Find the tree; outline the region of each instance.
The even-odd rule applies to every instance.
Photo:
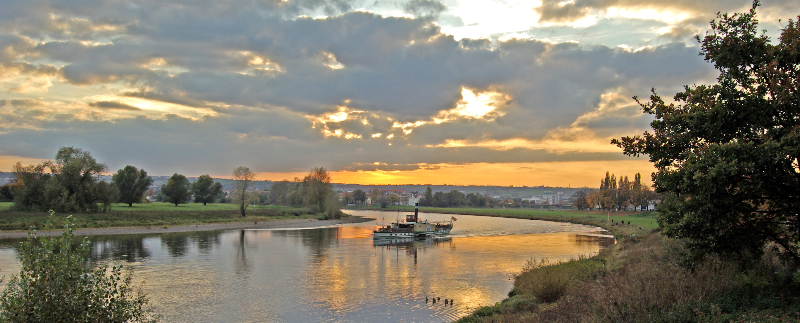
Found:
[[[248,167],[240,166],[233,170],[233,177],[235,189],[233,198],[234,202],[238,204],[241,216],[245,217],[248,204],[248,187],[250,186],[256,175]]]
[[[603,197],[602,196],[602,192],[598,190],[593,190],[588,193],[587,192],[586,200],[589,205],[589,209],[594,209],[598,207],[600,207]]]
[[[325,168],[321,167],[317,167],[312,169],[304,178],[302,182],[302,186],[304,205],[308,207],[311,207],[314,212],[326,212],[326,207],[325,203],[328,199],[328,195],[333,193],[332,187],[330,183],[330,176]]]
[[[191,199],[190,184],[188,179],[183,175],[175,173],[168,179],[167,183],[161,186],[161,191],[165,197],[165,201],[174,204],[176,207],[180,204],[186,203]]]
[[[99,180],[99,176],[107,170],[106,165],[97,162],[89,152],[73,147],[61,147],[56,154],[55,161],[46,161],[38,165],[23,166],[20,162],[14,166],[15,182],[16,187],[14,191],[14,208],[20,210],[35,210],[42,211],[53,210],[57,212],[85,212],[92,213],[105,211],[109,209],[112,203],[118,201],[118,192],[114,186]]]
[[[359,189],[358,189],[353,192],[353,197],[356,203],[360,205],[362,205],[366,202],[367,194],[363,190]]]
[[[293,183],[290,183],[287,179],[282,181],[273,183],[273,184],[270,190],[269,203],[275,205],[289,205],[288,198],[289,194],[293,188]]]
[[[145,192],[153,182],[152,178],[148,176],[145,170],[140,170],[133,166],[128,165],[112,176],[112,181],[119,191],[119,202],[127,204],[131,207],[133,203],[138,203],[142,201]]]
[[[371,200],[373,204],[377,202],[380,196],[382,195],[380,191],[376,188],[375,188],[371,190],[370,194]]]
[[[489,197],[476,193],[470,193],[468,194],[467,194],[466,198],[472,206],[477,207],[484,207],[487,205]]]
[[[17,210],[34,210],[45,211],[49,210],[49,204],[45,196],[46,186],[53,174],[45,172],[51,168],[52,161],[46,161],[40,164],[24,166],[18,162],[13,166],[13,171],[15,178],[12,189],[14,197],[14,201],[13,208]]]
[[[13,191],[12,184],[5,184],[1,186],[0,187],[0,201],[5,202],[13,201],[14,196]]]
[[[605,178],[601,180],[600,191],[600,198],[599,200],[600,208],[604,210],[608,210],[612,209],[616,206],[617,198],[617,184],[615,175],[611,174],[607,171]]]
[[[643,211],[647,206],[652,197],[652,191],[650,187],[646,186],[641,183],[641,176],[638,172],[634,177],[634,181],[632,183],[632,191],[631,202],[636,207]]]
[[[11,277],[6,288],[0,297],[0,322],[155,322],[157,318],[152,318],[146,307],[148,302],[146,295],[132,290],[132,270],[124,271],[122,266],[112,266],[104,265],[94,268],[88,266],[90,246],[88,239],[84,238],[82,243],[75,245],[75,238],[73,234],[74,222],[71,217],[67,217],[67,222],[60,238],[43,238],[31,233],[27,240],[21,244],[20,252],[21,268],[19,274]]]
[[[447,207],[448,203],[446,195],[444,192],[439,191],[434,194],[432,198],[431,206],[438,207]]]
[[[632,186],[627,176],[620,176],[619,181],[617,187],[616,197],[614,201],[616,209],[620,211],[624,211],[631,203],[632,190]]]
[[[213,203],[223,194],[222,185],[218,182],[214,182],[212,178],[208,175],[200,175],[198,180],[191,184],[191,192],[194,198],[195,203],[203,203],[203,205],[207,205],[207,203]]]
[[[795,260],[799,260],[800,226],[800,120],[800,70],[800,25],[790,19],[783,29],[778,44],[774,46],[766,35],[757,35],[756,7],[760,4],[756,0],[749,13],[719,14],[711,24],[712,31],[700,40],[705,60],[712,63],[719,72],[716,85],[688,86],[674,97],[675,103],[666,104],[654,91],[648,102],[639,102],[645,113],[654,115],[653,132],[611,141],[632,156],[647,155],[658,171],[653,176],[656,192],[665,194],[659,209],[659,223],[667,236],[688,239],[696,254],[711,252],[726,255],[741,255],[744,250],[759,255],[766,242],[774,242]]]
[[[463,193],[457,190],[452,190],[452,191],[446,194],[446,206],[449,207],[458,207],[465,203],[466,199]]]
[[[590,207],[590,203],[587,200],[587,194],[584,190],[580,190],[573,194],[574,201],[573,202],[573,206],[578,210],[585,210]]]
[[[424,198],[420,201],[420,205],[426,206],[430,206],[433,205],[433,193],[431,188],[429,184],[426,189],[424,194]]]
[[[389,197],[385,195],[382,195],[378,197],[378,203],[379,203],[381,208],[386,208],[388,205],[390,201]]]
[[[352,192],[346,192],[343,197],[342,200],[343,204],[347,205],[351,204],[355,204],[355,199]]]
[[[400,199],[398,195],[396,193],[392,193],[390,194],[389,195],[389,202],[391,205],[395,205],[399,203]]]

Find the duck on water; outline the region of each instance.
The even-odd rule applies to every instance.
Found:
[[[374,239],[389,238],[407,238],[424,237],[448,235],[453,227],[453,222],[457,219],[451,216],[450,222],[430,222],[427,220],[420,220],[418,217],[418,203],[415,203],[415,213],[406,215],[405,221],[399,221],[386,226],[374,231],[373,236]]]

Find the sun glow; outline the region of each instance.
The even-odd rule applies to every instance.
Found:
[[[596,139],[588,141],[567,141],[546,139],[542,140],[530,140],[518,138],[503,140],[495,140],[475,141],[448,139],[442,144],[425,146],[431,148],[435,147],[444,148],[479,147],[502,151],[518,149],[543,150],[552,153],[583,152],[618,152],[619,148],[608,144],[608,140],[600,139]]]
[[[402,123],[395,120],[391,128],[398,128],[402,130],[403,134],[408,135],[416,128],[430,124],[439,124],[451,122],[458,120],[472,120],[493,121],[497,118],[506,114],[504,110],[511,101],[511,97],[507,94],[495,90],[477,91],[462,86],[461,95],[462,99],[455,103],[455,107],[453,109],[441,111],[429,120],[419,120],[412,122],[408,122]]]
[[[332,181],[339,183],[382,184],[380,185],[403,184],[467,185],[534,186],[549,186],[596,187],[601,177],[608,171],[612,173],[632,176],[636,173],[642,174],[643,180],[649,180],[651,173],[655,171],[651,163],[645,159],[623,159],[625,160],[548,162],[532,163],[498,163],[448,164],[420,165],[418,169],[405,171],[391,170],[331,171]]]

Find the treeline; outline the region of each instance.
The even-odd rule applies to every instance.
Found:
[[[658,197],[650,187],[641,183],[641,176],[638,172],[634,177],[633,181],[630,181],[627,176],[621,177],[617,180],[615,175],[607,172],[605,176],[601,181],[599,190],[594,190],[589,192],[581,191],[576,192],[574,198],[573,206],[578,209],[593,209],[598,208],[604,210],[624,210],[631,206],[636,210],[646,210],[650,202]]]
[[[292,181],[285,180],[277,182],[272,185],[268,199],[268,204],[310,208],[313,213],[323,213],[330,217],[338,217],[341,205],[330,181],[330,176],[325,168],[320,167],[312,169],[303,179],[296,178]]]
[[[16,164],[13,169],[14,179],[11,183],[0,186],[0,198],[13,201],[12,209],[23,211],[53,211],[63,213],[94,213],[107,211],[113,203],[124,203],[130,206],[144,201],[146,193],[154,180],[143,170],[129,165],[113,174],[111,184],[98,179],[101,174],[108,172],[108,167],[96,161],[88,151],[72,147],[63,147],[58,150],[55,160],[33,165]],[[238,204],[243,217],[249,205],[263,204],[269,200],[272,204],[308,207],[315,213],[324,213],[329,217],[338,216],[339,204],[330,182],[330,177],[324,168],[315,168],[303,180],[293,184],[290,198],[277,201],[265,192],[252,192],[248,190],[256,176],[249,168],[242,166],[233,170],[234,190],[229,194],[223,191],[223,186],[208,175],[201,175],[193,184],[185,176],[175,172],[161,188],[158,199],[176,205],[191,202],[207,204],[222,200]]]
[[[432,189],[428,185],[423,197],[420,201],[420,206],[447,207],[456,207],[465,206],[484,207],[488,205],[493,201],[490,197],[483,195],[474,193],[470,193],[466,195],[459,191],[453,190],[447,193],[441,192],[432,193]]]

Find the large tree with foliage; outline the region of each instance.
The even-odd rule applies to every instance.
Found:
[[[302,184],[302,188],[305,206],[310,207],[316,212],[327,212],[326,203],[329,199],[328,194],[334,194],[330,180],[330,176],[325,168],[321,167],[314,167],[303,179]]]
[[[235,189],[233,198],[235,203],[239,205],[240,213],[243,218],[246,214],[246,209],[249,204],[248,201],[249,197],[248,193],[248,189],[256,175],[248,167],[240,166],[233,170],[233,177]]]
[[[152,178],[148,176],[146,171],[142,169],[140,170],[133,166],[128,165],[112,176],[112,181],[119,191],[119,202],[127,204],[131,207],[133,203],[138,203],[142,201],[145,192],[153,182]]]
[[[174,173],[165,184],[162,184],[161,191],[165,198],[165,201],[174,204],[176,207],[180,204],[186,203],[191,199],[190,182],[184,175]]]
[[[758,254],[766,242],[778,243],[792,257],[799,260],[798,245],[800,240],[800,92],[800,29],[797,22],[789,20],[783,29],[778,44],[772,44],[765,34],[758,35],[756,14],[757,0],[748,13],[718,15],[718,19],[711,22],[712,30],[702,40],[702,54],[719,72],[717,83],[712,85],[688,86],[674,97],[675,103],[667,103],[653,91],[649,102],[640,102],[645,113],[653,115],[653,132],[612,141],[629,156],[648,155],[658,171],[653,177],[656,191],[665,195],[660,208],[659,222],[668,236],[686,238],[697,251],[739,255],[744,249]]]
[[[269,199],[269,203],[275,205],[289,205],[289,196],[290,192],[294,190],[295,183],[292,183],[287,180],[277,182],[273,183],[270,189]]]
[[[73,234],[74,223],[69,216],[61,237],[55,238],[43,238],[31,233],[27,241],[21,243],[20,254],[21,268],[19,274],[11,277],[6,288],[0,296],[0,322],[148,322],[155,321],[147,307],[148,300],[144,294],[132,289],[132,271],[123,270],[123,266],[113,266],[103,265],[94,268],[89,265],[89,242],[86,237],[76,247],[76,240]]]
[[[353,197],[356,203],[360,205],[362,205],[366,202],[367,194],[366,192],[360,189],[358,189],[353,192]]]
[[[99,175],[107,171],[107,166],[96,161],[88,151],[72,147],[61,147],[56,154],[55,161],[46,161],[38,165],[23,166],[18,162],[14,167],[15,180],[14,203],[14,209],[47,211],[52,210],[65,213],[74,212],[87,212],[91,213],[105,211],[109,208],[112,203],[118,201],[118,192],[114,186],[99,179]]]
[[[573,206],[578,210],[585,210],[590,207],[590,203],[587,200],[587,192],[583,190],[580,190],[573,194]]]
[[[205,206],[208,203],[214,203],[223,193],[223,188],[221,183],[215,181],[208,175],[200,175],[198,180],[191,184],[191,192],[194,198],[195,203],[203,203]]]

